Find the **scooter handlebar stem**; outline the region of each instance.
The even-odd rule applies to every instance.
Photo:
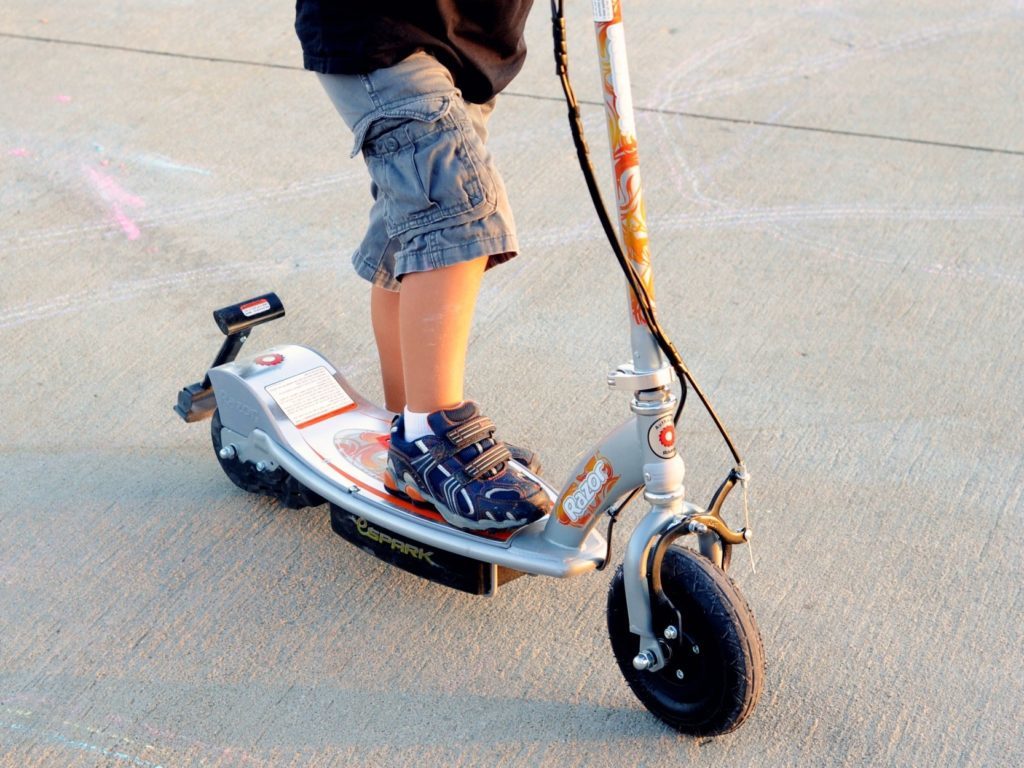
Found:
[[[593,8],[603,95],[611,154],[620,235],[626,255],[653,301],[654,294],[645,206],[640,175],[638,145],[620,0],[593,0]],[[638,369],[650,371],[662,368],[665,364],[655,341],[648,328],[637,300],[630,291],[631,339],[634,366]]]

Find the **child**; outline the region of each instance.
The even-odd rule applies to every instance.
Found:
[[[297,0],[295,27],[303,48],[305,68],[314,70],[355,139],[352,155],[362,152],[370,173],[373,200],[368,231],[352,258],[357,273],[371,282],[371,317],[380,360],[386,408],[400,413],[392,427],[385,486],[396,496],[433,506],[452,525],[470,531],[505,530],[522,526],[548,513],[550,501],[532,473],[521,466],[533,466],[532,454],[496,440],[493,423],[462,395],[469,329],[483,271],[515,256],[518,246],[505,189],[486,146],[487,122],[497,95],[519,71],[526,53],[522,30],[533,0],[378,0],[368,3],[335,3],[330,0]]]

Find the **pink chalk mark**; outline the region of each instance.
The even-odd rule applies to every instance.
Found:
[[[128,217],[117,203],[113,203],[112,209],[115,220],[125,233],[129,240],[136,240],[141,234],[139,229],[133,220]]]
[[[56,97],[56,101],[63,103],[69,103],[72,101],[72,97],[68,95],[64,94],[58,94]]]
[[[15,157],[28,158],[30,154],[28,149],[22,147],[13,149],[8,152],[9,156]]]
[[[138,226],[129,216],[125,209],[140,208],[145,206],[144,200],[126,191],[110,176],[92,167],[85,165],[83,169],[98,194],[109,206],[114,220],[126,235],[129,240],[135,240],[139,238],[141,232]]]

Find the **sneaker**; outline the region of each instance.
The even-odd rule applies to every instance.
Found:
[[[516,462],[527,469],[531,473],[535,475],[540,475],[542,470],[542,466],[540,458],[537,453],[529,449],[511,444],[506,442],[505,445],[511,456],[511,460]],[[392,418],[391,425],[392,432],[401,414],[397,414]]]
[[[385,485],[390,492],[402,498],[434,507],[449,524],[461,529],[479,532],[506,530],[520,527],[543,517],[551,508],[550,496],[528,472],[511,465],[512,454],[505,444],[493,438],[495,427],[491,420],[481,415],[475,403],[467,402],[457,407],[432,413],[427,420],[434,433],[412,441],[405,441],[403,420],[399,415],[392,428]]]

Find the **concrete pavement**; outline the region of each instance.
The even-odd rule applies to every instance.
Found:
[[[301,71],[288,3],[5,3],[0,28],[0,316],[3,477],[0,496],[0,766],[611,765],[1011,765],[1024,761],[1022,643],[1022,354],[1024,274],[1024,7],[1019,1],[904,3],[784,2],[761,8],[722,0],[690,8],[664,0],[628,3],[625,11],[661,320],[730,427],[751,468],[757,573],[739,551],[732,573],[758,616],[769,665],[765,694],[750,721],[734,734],[706,742],[677,737],[639,706],[615,668],[603,626],[607,572],[568,581],[518,579],[491,601],[448,592],[376,562],[331,534],[324,510],[293,512],[236,490],[217,468],[205,426],[184,426],[170,411],[178,388],[202,375],[220,340],[209,311],[269,289],[280,292],[289,316],[254,332],[251,347],[299,341],[323,352],[368,396],[379,397],[365,288],[347,266],[367,215],[367,177],[361,160],[348,160],[350,138],[312,75]],[[496,111],[491,140],[516,209],[524,255],[487,276],[471,348],[469,389],[511,438],[540,450],[550,479],[564,478],[579,453],[627,414],[626,400],[605,388],[604,373],[627,358],[623,289],[578,175],[550,59],[546,7],[539,2],[529,25],[530,60]],[[608,178],[588,3],[570,3],[572,68],[602,180]],[[702,502],[729,467],[727,453],[694,401],[681,429],[690,496]]]

